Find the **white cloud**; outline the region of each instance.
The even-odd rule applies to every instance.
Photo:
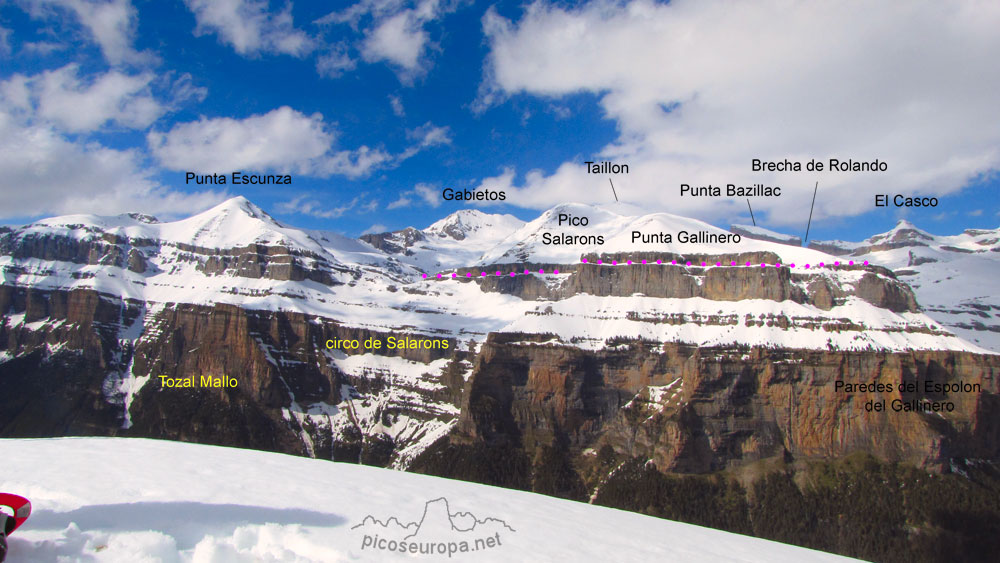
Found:
[[[170,217],[202,210],[225,200],[226,194],[213,191],[182,193],[165,188],[153,178],[153,172],[142,165],[142,156],[136,151],[111,149],[96,143],[73,142],[62,136],[51,125],[31,123],[22,116],[17,116],[0,109],[0,171],[0,192],[3,196],[3,204],[0,208],[0,218],[17,218],[44,215],[76,213],[113,214],[134,211],[150,213],[163,217]]]
[[[153,63],[157,58],[150,53],[136,51],[133,46],[138,20],[136,10],[129,0],[22,0],[22,4],[34,18],[45,18],[57,13],[70,15],[87,30],[91,38],[100,48],[105,58],[113,65],[124,63],[137,64]]]
[[[316,68],[319,75],[328,78],[336,78],[356,68],[357,62],[348,54],[346,46],[342,44],[332,46],[327,52],[317,57]]]
[[[400,156],[400,160],[404,160],[413,156],[424,149],[436,146],[451,144],[450,128],[445,126],[436,126],[427,121],[424,125],[412,130],[406,130],[407,138],[416,143],[406,149]]]
[[[412,10],[407,10],[384,20],[369,32],[363,43],[362,52],[364,59],[368,62],[388,61],[411,73],[419,70],[419,61],[429,37]]]
[[[797,225],[806,221],[814,182],[820,181],[815,219],[858,214],[873,209],[873,193],[944,194],[956,191],[973,178],[1000,165],[1000,108],[993,93],[1000,89],[1000,33],[1000,4],[979,2],[921,3],[790,3],[778,0],[740,4],[718,0],[676,0],[667,4],[638,0],[626,3],[598,0],[575,9],[536,1],[518,22],[509,21],[490,10],[482,21],[490,48],[480,102],[487,107],[520,92],[554,101],[579,91],[597,94],[606,117],[615,121],[619,137],[589,159],[630,163],[630,174],[615,179],[620,198],[650,208],[726,221],[746,212],[746,200],[679,197],[679,184],[778,184],[784,188],[781,198],[758,198],[753,211],[767,211],[769,224]],[[482,187],[507,189],[509,202],[539,209],[567,201],[610,202],[605,176],[587,174],[581,162],[566,162],[551,174],[529,171],[518,183],[512,171],[482,182]],[[752,173],[751,158],[805,160],[812,157],[887,161],[888,173]]]
[[[408,190],[400,193],[399,198],[387,205],[387,209],[391,210],[393,209],[410,207],[413,203],[415,197],[420,199],[429,206],[436,208],[440,206],[441,202],[439,190],[433,186],[419,182],[412,190]]]
[[[428,122],[417,128],[407,131],[407,138],[418,141],[420,147],[427,147],[451,144],[450,128],[446,126],[435,126],[432,122]]]
[[[301,214],[323,219],[332,219],[339,218],[352,211],[357,209],[359,213],[371,213],[377,208],[377,200],[364,201],[368,194],[362,193],[343,205],[332,207],[322,203],[313,197],[305,195],[300,195],[288,201],[276,203],[276,208],[278,212]]]
[[[388,227],[383,224],[374,224],[369,227],[360,233],[361,235],[372,234],[376,234],[388,232]]]
[[[16,74],[0,84],[0,99],[10,108],[17,108],[33,119],[48,121],[64,131],[76,133],[95,131],[110,123],[131,129],[145,129],[177,104],[193,99],[203,100],[206,90],[193,85],[190,74],[184,74],[174,80],[168,75],[160,79],[170,92],[169,101],[160,101],[153,95],[152,85],[156,79],[154,73],[127,74],[114,70],[80,79],[78,65],[71,64],[30,77]]]
[[[5,55],[10,54],[11,50],[9,39],[11,32],[12,31],[8,29],[0,26],[0,55]]]
[[[355,150],[345,150],[334,153],[319,163],[316,169],[316,173],[321,176],[342,175],[351,178],[363,177],[380,168],[393,165],[394,157],[390,154],[380,149],[373,149],[365,146]]]
[[[438,190],[426,184],[417,184],[413,191],[429,205],[436,208],[441,205],[441,201]]]
[[[368,24],[363,31],[363,37],[356,45],[363,59],[368,63],[386,62],[395,69],[398,77],[404,84],[410,84],[416,78],[425,74],[430,65],[428,52],[434,45],[427,27],[430,23],[455,10],[460,2],[435,0],[363,0],[345,9],[328,14],[314,22],[321,25],[348,24],[356,31],[363,20]]]
[[[325,177],[336,174],[352,177],[363,176],[392,160],[392,156],[381,150],[363,146],[355,150],[332,151],[335,136],[318,113],[308,116],[284,105],[265,114],[255,115],[243,119],[223,118],[203,118],[198,121],[175,124],[167,133],[151,132],[147,137],[149,146],[162,165],[171,169],[214,173],[247,170],[274,170],[283,172]]]
[[[46,56],[52,53],[66,49],[67,45],[61,43],[46,41],[39,41],[35,42],[26,42],[21,44],[21,50],[26,53],[43,56]]]
[[[391,95],[389,97],[390,105],[392,109],[394,115],[398,117],[405,117],[405,109],[399,96]]]
[[[379,169],[392,167],[426,148],[449,142],[448,128],[435,126],[429,123],[408,133],[416,143],[395,155],[382,149],[365,146],[350,150],[334,150],[336,135],[318,113],[308,116],[284,105],[265,114],[254,115],[243,119],[223,118],[203,118],[197,121],[176,124],[167,132],[153,131],[147,135],[147,142],[153,154],[163,166],[171,169],[207,173],[223,173],[231,171],[275,171],[321,177],[340,175],[350,178],[363,177]]]
[[[139,129],[147,127],[165,113],[166,108],[152,96],[150,85],[155,76],[150,72],[134,75],[127,75],[117,71],[110,71],[87,82],[82,81],[78,75],[79,67],[73,63],[59,69],[42,73],[30,80],[33,97],[36,101],[36,115],[59,125],[61,129],[72,132],[95,131],[109,121],[124,127]]]
[[[284,54],[301,57],[313,50],[315,41],[302,30],[295,28],[291,12],[291,3],[287,4],[284,10],[275,13],[269,12],[267,0],[185,0],[185,3],[195,16],[197,24],[195,35],[203,35],[215,32],[219,37],[220,41],[229,45],[238,53],[245,56],[254,56],[264,53]]]
[[[387,209],[392,210],[400,208],[404,208],[408,207],[412,205],[413,201],[411,192],[402,192],[397,200],[389,203],[386,207]]]

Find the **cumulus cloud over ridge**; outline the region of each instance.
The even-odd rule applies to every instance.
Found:
[[[1000,85],[1000,4],[978,1],[883,3],[860,2],[798,3],[773,0],[743,4],[718,0],[677,0],[666,5],[640,0],[625,3],[598,0],[573,9],[538,1],[528,7],[520,21],[511,21],[490,10],[482,21],[490,48],[480,102],[486,108],[516,94],[555,98],[579,92],[596,93],[606,117],[616,122],[619,134],[597,157],[631,164],[631,174],[621,179],[619,193],[625,200],[716,220],[745,210],[746,201],[679,197],[679,184],[781,184],[783,196],[755,201],[774,223],[797,224],[805,218],[815,181],[821,182],[816,217],[852,215],[873,209],[873,193],[948,194],[1000,166],[1000,106],[994,99]],[[540,209],[565,201],[603,202],[611,195],[593,186],[608,180],[585,173],[581,162],[566,162],[552,174],[511,169],[482,183],[484,188],[506,188],[513,202]],[[752,173],[750,160],[881,159],[889,164],[886,173]]]

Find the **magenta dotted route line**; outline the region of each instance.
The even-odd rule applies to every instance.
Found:
[[[799,267],[805,269],[827,268],[827,263],[821,262],[815,265],[807,263]],[[729,267],[757,267],[756,263],[749,261],[739,266],[736,261],[730,261]],[[464,277],[466,278],[485,277],[489,275],[487,271],[481,271],[477,277],[471,272],[467,272]],[[790,269],[796,268],[796,263],[783,264],[779,262],[771,265],[777,268],[786,267]],[[438,273],[435,278],[440,279],[447,277],[447,273]],[[607,265],[599,258],[592,264],[601,265]],[[700,267],[711,267],[710,263],[702,261]],[[494,276],[506,276],[504,272],[497,270]],[[462,277],[453,271],[449,277],[454,278]],[[522,274],[527,275],[534,273],[529,269],[525,269]],[[522,273],[511,271],[508,276],[513,277]],[[758,267],[765,268],[770,266],[762,261]],[[725,267],[721,262],[715,262],[714,267]],[[691,261],[686,261],[683,265],[687,267],[693,266]],[[832,266],[837,267],[841,266],[841,261],[835,261]],[[612,260],[610,265],[619,266],[618,260]],[[551,274],[559,274],[559,269],[552,269]],[[634,265],[633,260],[626,260],[627,265]],[[670,265],[678,265],[677,260],[671,260]],[[854,260],[848,262],[848,266],[855,266]],[[545,269],[539,269],[538,274],[545,274]],[[656,260],[656,264],[663,265],[663,260]],[[649,261],[642,259],[641,264],[646,265]],[[864,260],[863,265],[868,266],[870,261]],[[429,275],[425,273],[421,276],[426,280]],[[589,263],[587,259],[583,258],[582,263]]]

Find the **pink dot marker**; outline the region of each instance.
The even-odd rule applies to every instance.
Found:
[[[442,278],[440,277],[442,277],[440,273],[438,275],[437,273],[437,278],[440,279]]]
[[[427,274],[426,273],[421,276],[425,279],[427,278]]]
[[[582,261],[583,263],[587,263],[587,259],[585,258],[583,258]]]
[[[736,262],[735,261],[731,261],[730,267],[731,266],[736,266]]]
[[[691,264],[690,260],[689,262],[688,260],[686,263],[686,266],[690,266]]]
[[[854,265],[854,261],[852,260],[853,261],[849,261],[849,265],[853,266]]]
[[[602,264],[602,260],[599,259],[597,262],[597,264],[600,264],[598,265]]]
[[[706,264],[703,260],[703,262],[701,262],[701,266],[704,267],[706,266]]]
[[[554,274],[559,274],[559,271],[558,270],[554,270]]]
[[[458,277],[457,276],[457,274],[456,273],[452,273],[451,277],[454,278]]]
[[[515,276],[515,272],[510,272],[510,277],[514,277]]]
[[[807,269],[811,268],[810,267],[810,264],[806,264],[805,267]]]
[[[466,277],[469,278],[472,276],[471,272],[467,272]]]
[[[530,270],[526,269],[525,268],[524,274],[529,274],[530,272]]]
[[[487,275],[486,272],[481,272],[481,276],[485,276]]]
[[[630,260],[628,260],[627,263],[628,265],[632,265],[632,261]]]
[[[644,265],[648,262],[645,260],[646,259],[642,260],[642,264],[644,264]]]
[[[500,271],[496,271],[496,276],[500,276],[501,274],[501,272]]]
[[[793,264],[792,262],[789,266],[789,268],[794,268],[795,266],[794,262]]]
[[[672,265],[676,265],[676,260],[672,260],[671,263]]]
[[[864,261],[864,265],[867,266],[869,265],[869,261],[865,260],[867,261]]]
[[[617,265],[618,264],[617,260],[614,260],[613,263],[613,265]]]
[[[544,274],[544,269],[540,269],[539,272],[540,274]]]
[[[766,267],[766,263],[761,263],[760,266],[763,267],[761,268]]]
[[[717,267],[721,266],[721,264],[722,263],[718,262],[716,264]]]
[[[820,264],[819,262],[819,267],[821,267],[821,268],[825,266],[825,265],[822,261]]]
[[[745,266],[747,267],[751,266],[751,264],[748,260],[748,262],[746,262]]]
[[[840,262],[838,261],[836,261],[835,264],[835,266],[840,266]]]

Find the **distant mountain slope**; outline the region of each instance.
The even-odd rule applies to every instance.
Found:
[[[946,236],[934,235],[920,229],[908,221],[901,220],[893,229],[857,243],[838,241],[814,241],[809,246],[859,260],[868,260],[891,269],[912,288],[926,314],[941,323],[954,333],[973,343],[1000,353],[1000,229],[969,229],[958,235]]]
[[[489,214],[473,209],[463,209],[435,222],[423,231],[411,228],[389,233],[363,235],[361,239],[403,262],[414,266],[425,272],[434,272],[446,269],[473,265],[479,262],[483,254],[520,229],[525,223],[512,215]]]
[[[145,561],[312,562],[410,560],[501,561],[627,561],[660,560],[702,562],[837,562],[851,559],[765,540],[530,493],[357,465],[298,458],[270,453],[151,440],[78,438],[41,440],[0,440],[0,458],[18,461],[0,473],[0,490],[29,495],[35,512],[10,540],[9,563],[84,560],[123,562]],[[374,520],[391,520],[420,524],[412,532],[374,524]],[[417,546],[418,555],[400,553],[399,544],[404,540]],[[419,556],[419,549],[431,547],[435,554]]]

